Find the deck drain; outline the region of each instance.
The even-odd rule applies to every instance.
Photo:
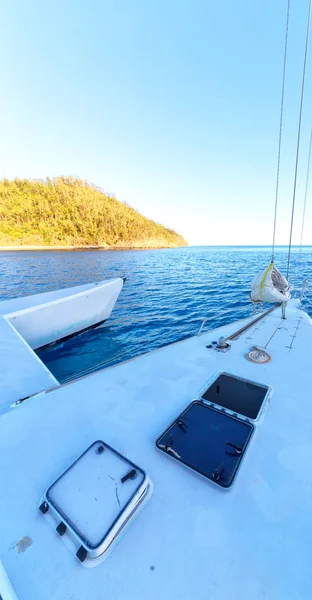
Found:
[[[267,363],[271,361],[271,356],[264,350],[256,346],[253,346],[250,351],[245,354],[245,357],[250,361],[254,363],[262,364]]]

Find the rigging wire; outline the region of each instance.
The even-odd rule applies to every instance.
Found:
[[[309,177],[311,160],[312,138],[312,126],[311,128],[310,139],[309,148],[308,159],[307,172],[305,189],[304,204],[303,210],[302,225],[301,229],[300,246],[300,259],[301,257],[302,246],[303,236],[304,227],[306,208],[307,196],[308,192],[309,182]]]
[[[310,0],[309,5],[308,18],[306,36],[304,59],[302,82],[301,91],[300,107],[298,128],[297,141],[296,157],[295,168],[294,180],[293,195],[291,216],[290,229],[289,241],[286,278],[288,279],[289,275],[290,257],[292,242],[293,225],[295,204],[296,199],[297,181],[299,154],[301,135],[301,130],[302,114],[304,93],[305,83],[306,67],[308,50],[310,27],[311,15],[312,4],[312,0]]]
[[[105,368],[110,367],[125,361],[130,360],[135,357],[129,355],[128,349],[121,349],[118,353],[77,372],[71,374],[60,381],[62,385],[94,373]],[[121,319],[114,322],[107,323],[107,325],[101,326],[97,329],[102,330],[108,327],[112,328],[121,324],[136,323],[140,321],[147,322],[145,317],[133,320],[130,319],[126,320]],[[202,329],[206,322],[212,320],[213,316],[201,319],[202,322],[199,330],[196,336],[200,335]],[[233,310],[233,306],[223,311],[218,312],[218,317],[229,314]],[[243,318],[238,320],[240,321],[249,317],[242,317]],[[161,319],[166,319],[166,317],[158,317]],[[260,311],[261,314],[263,312],[263,308]],[[245,308],[250,306],[248,303]],[[157,318],[156,316],[152,318]]]
[[[275,197],[274,220],[273,230],[272,253],[272,258],[271,262],[274,263],[275,240],[276,230],[277,210],[279,190],[280,159],[281,153],[281,146],[283,123],[284,101],[286,66],[287,53],[288,41],[289,19],[290,7],[290,0],[288,0],[287,9],[286,25],[285,42],[284,50],[283,73],[282,82],[281,99],[280,120],[279,133],[278,148],[277,171]]]

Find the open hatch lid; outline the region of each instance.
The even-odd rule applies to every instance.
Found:
[[[240,377],[225,373],[221,373],[204,389],[200,395],[202,399],[208,402],[212,405],[216,405],[226,409],[235,415],[240,415],[254,421],[258,420],[271,392],[271,388],[265,385],[250,381]]]

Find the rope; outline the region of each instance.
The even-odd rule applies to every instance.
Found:
[[[274,220],[273,231],[272,254],[272,263],[274,262],[275,240],[276,230],[277,210],[279,187],[280,161],[283,120],[284,102],[285,79],[286,69],[287,48],[288,44],[289,15],[290,11],[290,0],[288,0],[287,11],[286,25],[285,42],[284,52],[283,75],[282,80],[281,103],[280,118],[279,135],[278,148],[277,171],[275,199]]]
[[[301,256],[302,246],[303,234],[305,218],[306,207],[307,197],[309,182],[309,178],[310,168],[311,158],[312,138],[312,126],[311,128],[310,139],[309,148],[308,161],[307,172],[305,190],[304,203],[303,214],[301,231],[300,244],[300,258]]]
[[[302,112],[305,82],[306,66],[308,49],[310,26],[312,4],[312,0],[309,1],[309,7],[307,27],[305,48],[304,61],[302,81],[301,93],[300,108],[298,129],[297,142],[296,158],[295,169],[294,181],[293,196],[290,228],[289,245],[288,251],[287,272],[286,278],[288,279],[289,275],[290,257],[292,242],[293,223],[294,217],[294,211],[296,198],[297,178],[298,166],[300,143],[301,134],[301,130]]]

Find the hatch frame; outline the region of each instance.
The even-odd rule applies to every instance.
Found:
[[[115,543],[124,529],[150,497],[152,493],[153,487],[152,483],[145,470],[134,463],[127,457],[111,446],[102,440],[96,440],[85,449],[70,465],[53,482],[47,489],[41,498],[39,509],[43,512],[41,508],[44,503],[47,507],[43,515],[62,538],[65,543],[78,558],[79,549],[82,548],[86,551],[86,559],[80,562],[85,566],[95,566],[101,562],[107,557]],[[68,472],[72,470],[82,457],[86,455],[92,448],[96,448],[97,445],[102,445],[107,449],[114,454],[131,469],[134,469],[140,473],[143,478],[129,498],[123,508],[121,509],[97,544],[93,544],[76,528],[71,519],[50,496],[50,491]],[[58,526],[63,523],[65,527],[64,535],[58,531]]]

